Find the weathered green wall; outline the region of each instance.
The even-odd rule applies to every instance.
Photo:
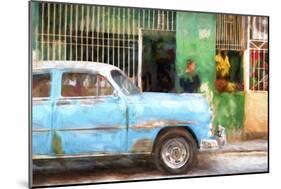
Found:
[[[217,126],[220,124],[226,127],[228,134],[231,135],[244,126],[244,92],[226,93],[217,92],[214,86],[216,74],[214,56],[215,58],[216,42],[216,15],[214,14],[179,12],[177,13],[176,34],[176,66],[177,78],[184,74],[187,59],[192,58],[196,63],[196,68],[202,83],[200,89],[200,91],[204,93],[209,101],[215,113],[214,125]],[[182,90],[177,81],[176,85],[177,87],[177,92],[181,92]]]
[[[244,92],[229,93],[225,93],[215,92],[214,95],[213,101],[216,112],[214,123],[216,125],[220,124],[230,129],[239,129],[243,127],[244,121]]]
[[[196,67],[202,81],[202,83],[207,84],[208,88],[213,89],[214,84],[215,72],[214,58],[215,52],[215,36],[216,22],[216,18],[214,14],[193,13],[183,12],[177,12],[176,35],[176,72],[179,77],[185,74],[186,60],[190,58],[196,62]],[[180,93],[181,89],[180,88],[177,82],[177,88]]]

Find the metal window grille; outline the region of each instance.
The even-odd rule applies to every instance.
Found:
[[[246,17],[233,15],[218,14],[217,16],[216,35],[216,48],[222,50],[230,50],[237,51],[244,50],[246,46],[245,33],[246,35],[244,28],[246,28]]]
[[[250,67],[249,66],[250,76],[249,80],[250,86],[250,90],[257,91],[267,91],[268,89],[268,68],[269,64],[268,60],[268,18],[266,17],[249,17],[250,27],[249,39],[249,43]]]
[[[70,60],[100,62],[111,64],[120,68],[135,82],[137,82],[138,65],[139,29],[157,30],[166,31],[175,31],[175,26],[176,12],[171,11],[146,9],[113,7],[84,5],[41,2],[37,2],[36,10],[39,17],[34,25],[35,35],[35,49],[32,49],[37,53],[36,60]]]

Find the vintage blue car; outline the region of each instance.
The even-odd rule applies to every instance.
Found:
[[[145,92],[141,92],[139,88],[118,68],[108,64],[64,61],[56,61],[52,62],[41,62],[40,66],[33,69],[32,84],[32,159],[83,157],[96,156],[129,155],[147,154],[154,158],[158,168],[172,174],[179,174],[184,173],[194,164],[198,150],[204,147],[217,147],[217,143],[212,139],[212,113],[207,101],[202,94],[180,94]]]

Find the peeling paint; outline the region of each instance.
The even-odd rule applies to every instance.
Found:
[[[205,39],[210,37],[211,31],[211,30],[207,28],[202,28],[204,29],[200,29],[199,32],[199,39]]]
[[[143,139],[139,140],[134,144],[132,148],[132,152],[137,153],[146,152],[150,152],[152,151],[153,141],[154,140],[148,139]]]
[[[208,101],[208,102],[212,109],[214,109],[213,104],[213,92],[208,85],[208,83],[204,82],[206,83],[202,83],[200,87],[200,90],[204,95]]]
[[[58,155],[63,154],[64,154],[62,147],[62,143],[61,138],[56,132],[54,132],[52,138],[52,144],[53,152]]]
[[[126,128],[125,126],[123,127],[118,126],[114,127],[102,126],[102,125],[98,127],[83,127],[83,126],[76,128],[68,128],[56,129],[56,131],[89,131],[102,130],[110,132],[116,131],[120,129],[124,129]],[[40,129],[39,131],[41,131]]]
[[[132,129],[149,129],[161,127],[172,126],[183,126],[192,125],[190,124],[194,125],[197,123],[194,121],[185,121],[187,122],[172,120],[162,120],[157,121],[149,121],[137,124],[133,126],[132,125]]]
[[[235,130],[240,129],[242,129],[244,124],[244,93],[242,92],[237,92],[235,93],[216,93],[214,97],[215,116],[214,123],[217,127],[220,124],[224,126],[225,127],[227,131],[235,129]],[[231,132],[227,132],[228,134]]]

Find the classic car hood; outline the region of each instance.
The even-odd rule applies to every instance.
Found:
[[[130,102],[144,104],[148,104],[162,106],[166,108],[168,108],[168,107],[173,109],[183,105],[183,106],[193,108],[190,110],[197,112],[205,111],[209,109],[208,103],[203,94],[197,93],[183,93],[179,94],[175,93],[169,93],[149,92],[145,92],[139,95],[133,95],[129,97]]]
[[[203,94],[197,94],[183,93],[185,94],[167,93],[145,92],[138,95],[133,95],[128,97],[128,101],[131,105],[135,103],[135,107],[129,106],[134,109],[139,113],[137,114],[143,116],[139,119],[152,120],[156,119],[159,120],[172,120],[183,121],[183,122],[192,120],[198,122],[205,122],[210,121],[211,117],[211,112],[208,103]]]

